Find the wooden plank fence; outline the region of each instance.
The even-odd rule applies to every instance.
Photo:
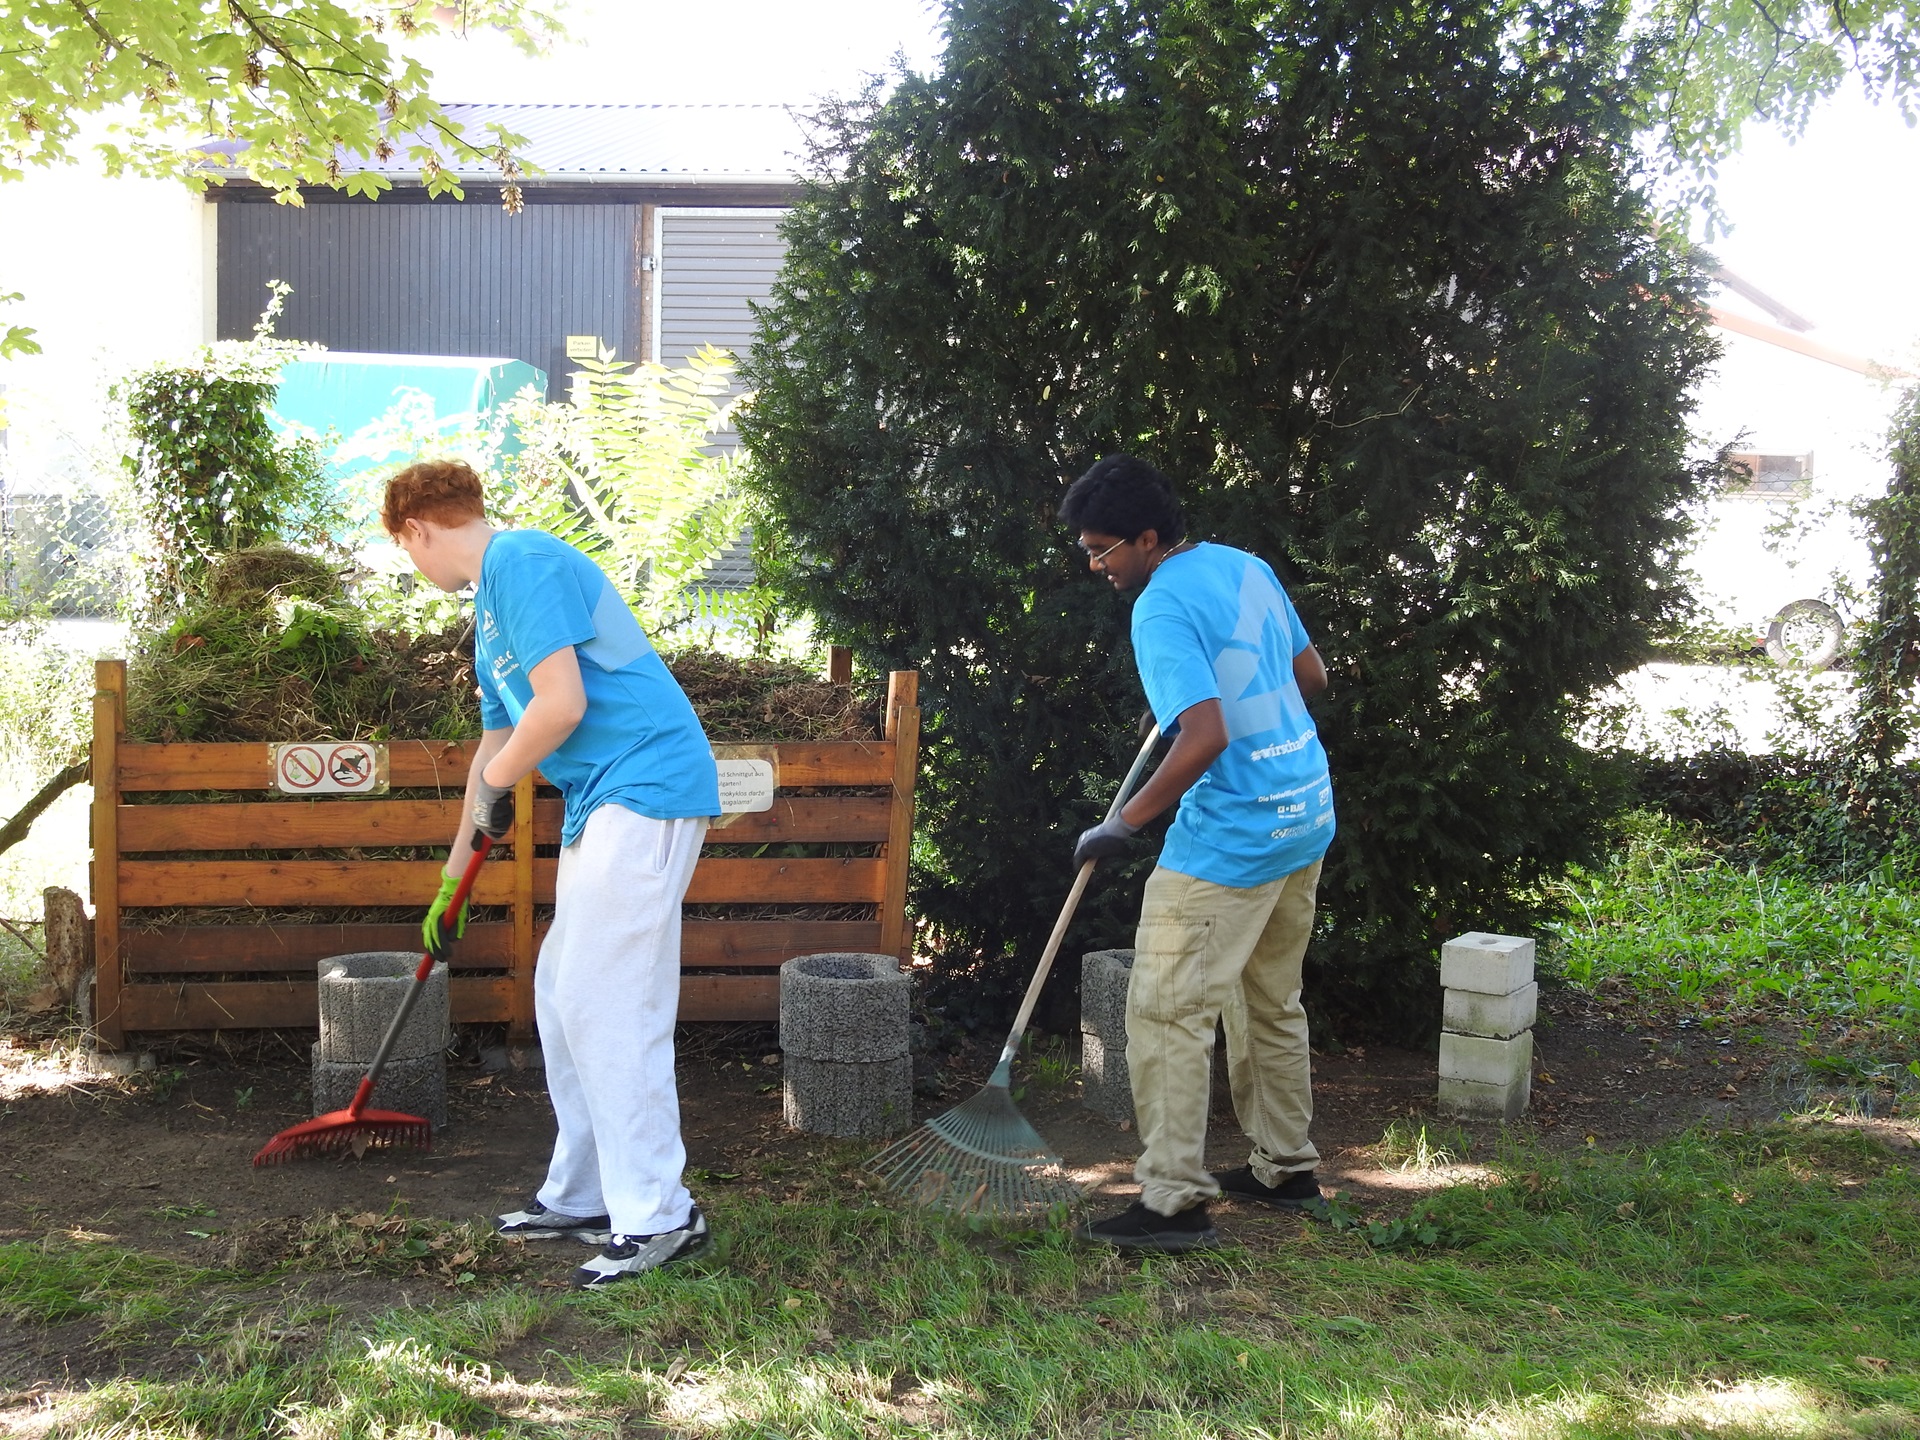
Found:
[[[315,961],[354,951],[418,948],[418,923],[155,923],[170,911],[210,908],[321,912],[382,906],[425,907],[437,885],[437,860],[363,858],[366,849],[444,846],[457,824],[471,750],[462,743],[387,741],[388,785],[394,791],[434,791],[406,797],[275,798],[269,744],[139,744],[125,739],[125,663],[97,663],[92,760],[95,1021],[101,1047],[119,1050],[137,1032],[317,1025]],[[908,955],[905,903],[919,741],[916,671],[890,676],[883,741],[776,743],[774,807],[709,831],[703,854],[686,898],[689,906],[863,906],[867,920],[687,918],[683,928],[681,1020],[773,1020],[778,1014],[778,966],[793,955],[839,950]],[[507,919],[472,923],[454,956],[450,1001],[455,1022],[504,1022],[516,1039],[533,1036],[533,971],[555,894],[558,860],[536,850],[559,845],[563,803],[534,776],[516,789],[516,828],[482,871],[473,902],[506,910]],[[826,847],[863,847],[860,855],[804,853]],[[168,792],[195,794],[191,802],[153,803]],[[847,679],[845,659],[836,652],[830,678]]]

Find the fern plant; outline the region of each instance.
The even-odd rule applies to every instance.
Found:
[[[756,583],[744,590],[721,590],[706,578],[720,555],[751,529],[755,513],[739,479],[740,459],[717,443],[748,396],[730,394],[736,365],[728,353],[705,346],[681,366],[616,361],[610,351],[583,362],[569,400],[552,403],[525,396],[512,407],[522,449],[507,461],[507,487],[499,506],[503,520],[546,530],[594,555],[652,634],[698,626],[763,630],[772,617],[770,593]]]

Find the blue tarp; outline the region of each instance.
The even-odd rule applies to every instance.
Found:
[[[328,470],[337,480],[395,463],[468,434],[497,432],[502,453],[519,448],[505,417],[507,403],[529,385],[544,399],[547,383],[544,371],[517,359],[324,352],[285,363],[271,417],[283,429],[297,429],[326,437],[331,430],[339,439],[328,458]]]

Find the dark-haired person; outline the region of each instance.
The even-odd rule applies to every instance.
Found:
[[[496,1217],[499,1232],[527,1239],[574,1239],[601,1249],[572,1275],[576,1287],[601,1287],[693,1254],[708,1244],[708,1225],[686,1189],[673,1051],[680,975],[680,911],[709,819],[720,811],[715,761],[696,714],[617,591],[591,559],[546,532],[496,530],[485,519],[481,480],[463,461],[427,461],[400,470],[387,485],[382,517],[386,530],[428,581],[451,593],[475,584],[475,656],[484,730],[470,766],[466,810],[422,934],[431,953],[442,949],[441,921],[479,831],[499,837],[513,824],[513,787],[538,766],[565,798],[556,911],[535,971],[536,1016],[558,1133],[545,1183],[526,1209]]]
[[[1114,818],[1080,835],[1073,863],[1121,854],[1139,828],[1177,802],[1179,810],[1144,892],[1127,1004],[1128,1061],[1143,1151],[1135,1169],[1142,1196],[1126,1212],[1089,1226],[1088,1236],[1123,1248],[1180,1251],[1218,1244],[1206,1202],[1221,1192],[1286,1208],[1317,1210],[1323,1203],[1315,1176],[1308,1028],[1300,998],[1302,963],[1312,925],[1321,863],[1335,829],[1327,759],[1303,700],[1326,688],[1326,671],[1283,588],[1265,561],[1232,547],[1188,540],[1180,506],[1165,475],[1136,458],[1112,455],[1092,467],[1068,489],[1061,512],[1095,570],[1121,592],[1139,591],[1130,622],[1136,664],[1154,716],[1174,741],[1161,766]],[[1219,1019],[1225,1020],[1233,1105],[1253,1148],[1247,1165],[1215,1176],[1204,1165],[1211,1058]]]

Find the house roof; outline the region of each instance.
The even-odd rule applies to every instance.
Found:
[[[773,104],[571,104],[449,103],[442,108],[471,144],[488,145],[488,126],[497,124],[528,139],[521,155],[543,171],[528,183],[683,183],[714,182],[792,185],[801,171],[805,134],[792,107]],[[360,156],[342,157],[348,169],[403,179],[419,178],[419,166],[403,140],[388,160]],[[498,178],[498,171],[486,160],[464,160],[445,167],[454,177],[483,181]],[[213,141],[201,147],[208,153],[234,157],[245,151],[247,141]],[[242,172],[235,166],[226,173],[237,178]]]

